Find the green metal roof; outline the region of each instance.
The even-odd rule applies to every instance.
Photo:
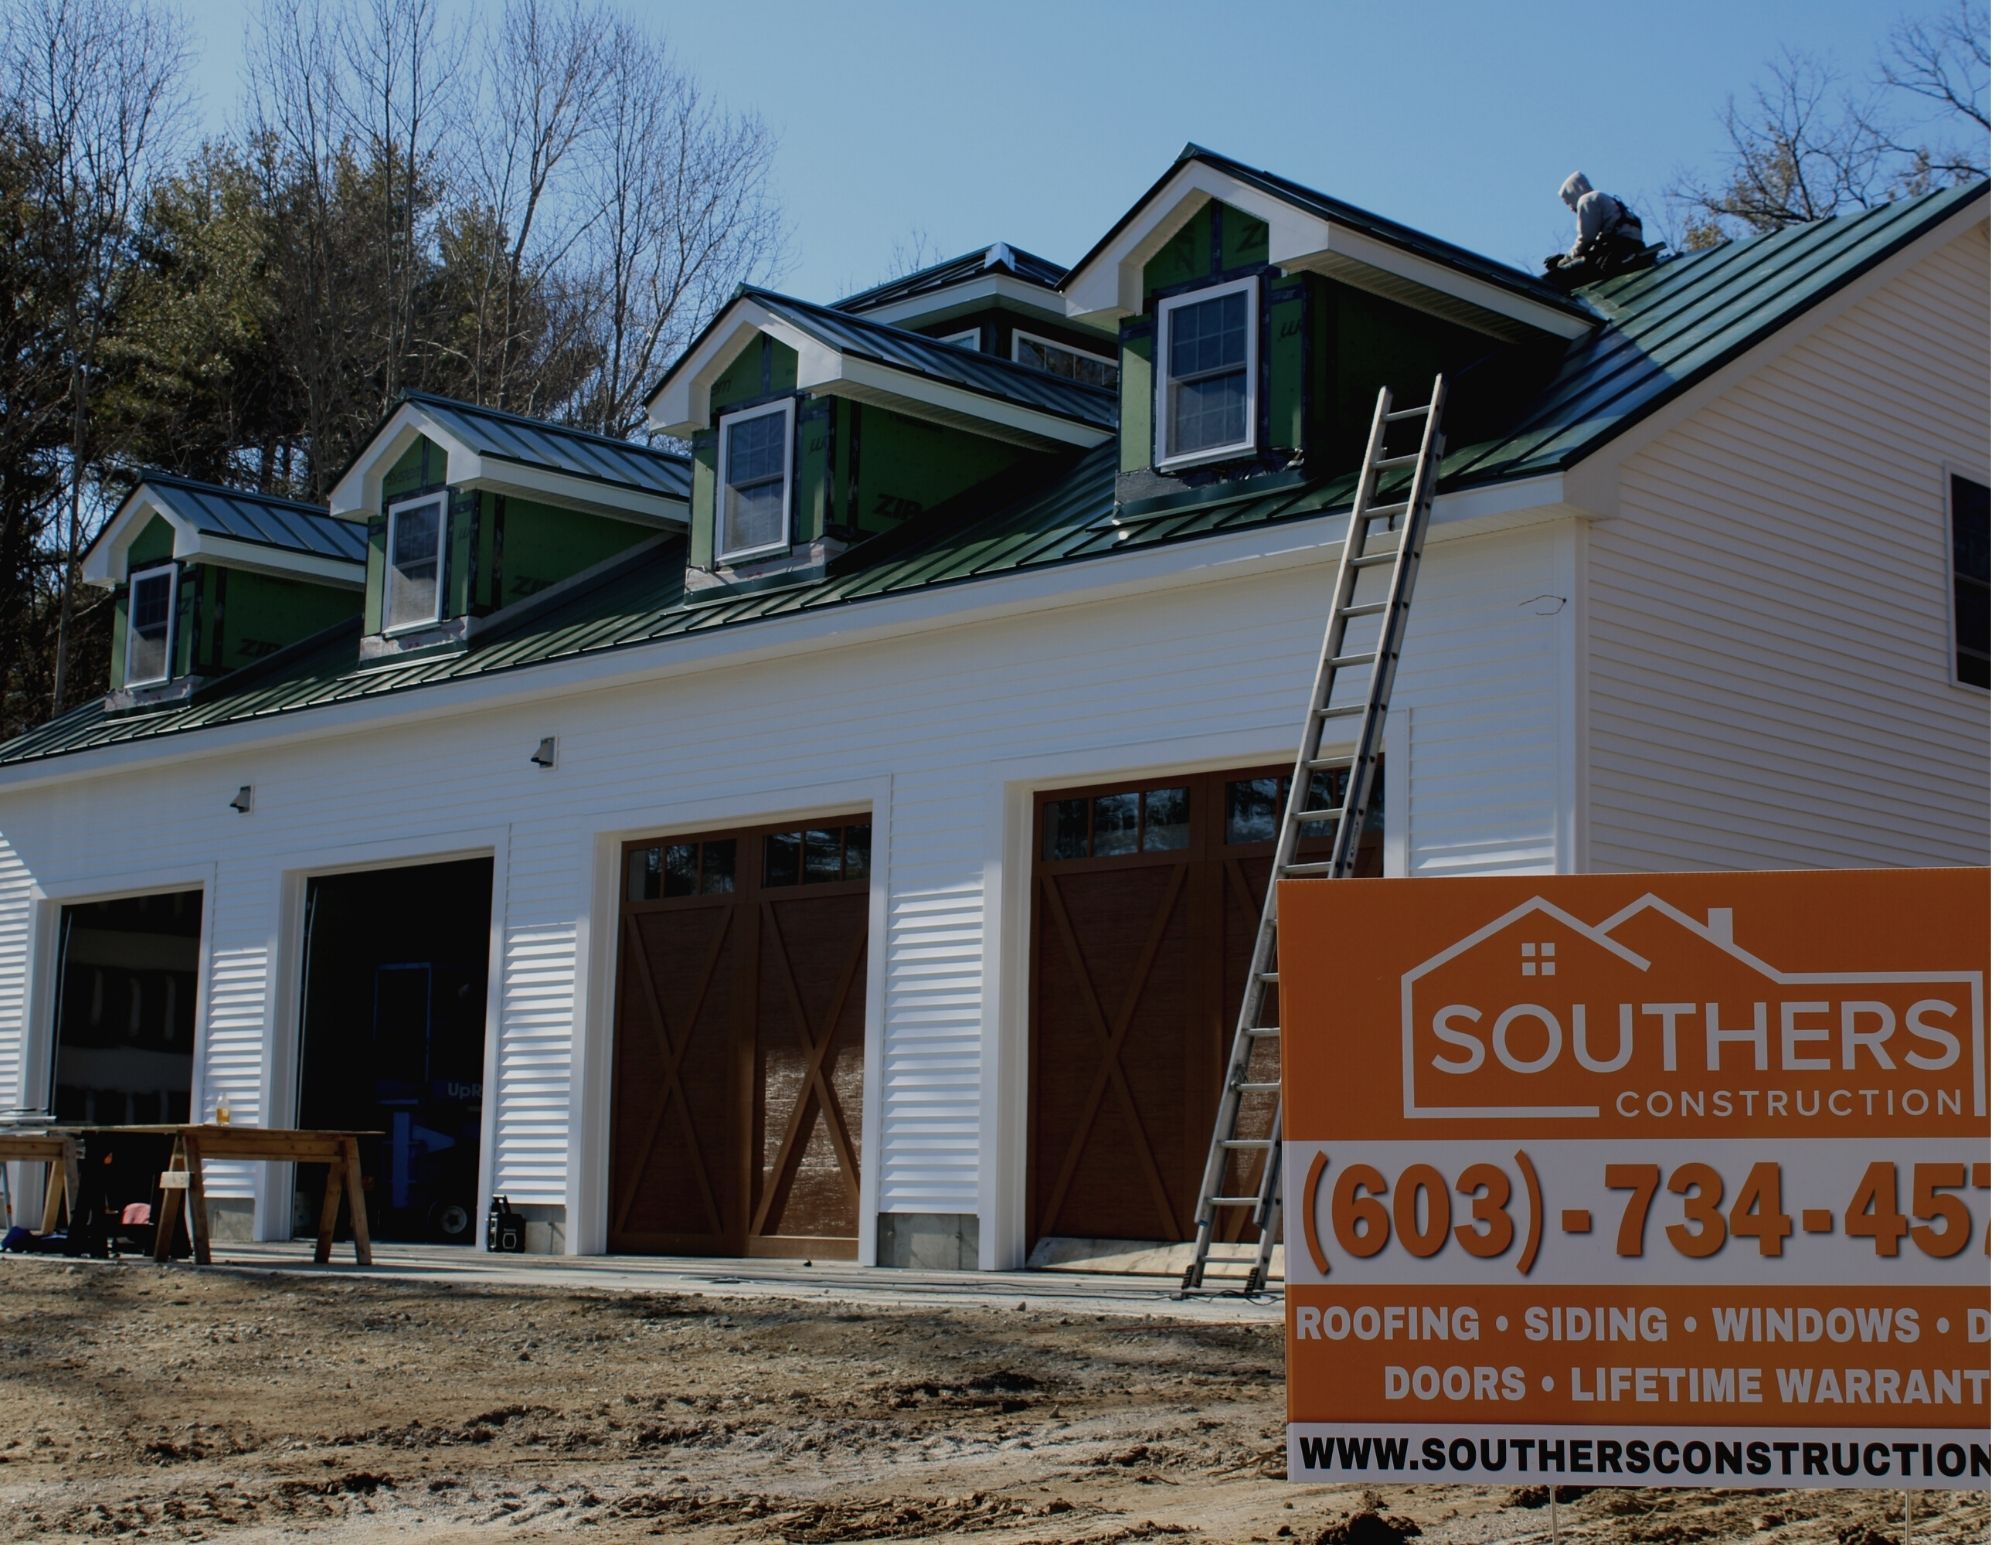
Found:
[[[358,622],[313,639],[212,684],[189,703],[118,716],[93,702],[0,748],[1,765],[399,693],[450,681],[870,601],[876,597],[1044,568],[1341,510],[1352,495],[1354,472],[1313,478],[1284,473],[1191,496],[1119,508],[1114,502],[1117,450],[1110,441],[1081,453],[1038,459],[840,556],[821,577],[752,590],[685,595],[683,538],[652,542],[586,585],[529,601],[477,636],[464,652],[357,667]],[[1982,182],[1698,253],[1580,292],[1606,326],[1566,347],[1552,368],[1544,351],[1502,355],[1474,369],[1490,399],[1513,392],[1526,404],[1498,431],[1453,450],[1441,475],[1446,491],[1556,471],[1574,463],[1885,258],[1987,193]]]
[[[409,391],[403,400],[416,404],[469,449],[481,455],[555,471],[682,501],[690,499],[692,474],[688,456],[430,393]]]
[[[329,515],[325,508],[194,480],[148,468],[103,529],[107,536],[130,503],[143,493],[200,532],[307,556],[331,558],[360,564],[366,561],[366,528]]]
[[[936,380],[1001,401],[1062,417],[1109,433],[1117,426],[1117,394],[1112,390],[1058,377],[1034,367],[950,344],[902,328],[758,287],[742,286],[735,300],[714,318],[653,390],[654,397],[724,322],[737,302],[751,299],[822,344],[846,356],[867,359],[913,375]]]
[[[834,303],[835,310],[863,312],[955,286],[989,272],[1005,274],[1035,287],[1053,291],[1066,272],[1062,266],[1006,243],[996,243],[856,293]]]

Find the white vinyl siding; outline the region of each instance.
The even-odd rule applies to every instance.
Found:
[[[1941,247],[1805,336],[1632,458],[1622,471],[1617,517],[1593,524],[1588,542],[1588,714],[1589,864],[1600,871],[1988,863],[1989,698],[1952,685],[1945,473],[1988,466],[1988,240],[1978,230]]]
[[[721,416],[719,428],[715,549],[718,560],[740,560],[788,548],[795,402],[787,400]]]
[[[1245,454],[1255,450],[1258,413],[1258,283],[1254,277],[1164,299],[1159,302],[1155,415],[1155,465],[1163,469],[1190,466]]]
[[[22,847],[17,868],[0,868],[0,1001],[19,990],[21,965],[6,936],[29,882],[216,861],[200,1088],[207,1107],[223,1092],[240,1120],[291,1120],[292,1106],[271,1080],[273,1025],[294,1036],[297,945],[282,904],[286,871],[495,850],[497,982],[489,1022],[492,1186],[518,1202],[563,1205],[577,1182],[579,1143],[595,1116],[579,1098],[592,951],[617,948],[591,868],[599,833],[683,824],[706,802],[775,814],[828,809],[828,788],[877,787],[875,864],[888,893],[879,949],[879,1040],[871,1043],[866,1123],[878,1154],[873,1201],[884,1210],[972,1214],[999,1179],[981,1167],[998,1134],[987,1112],[1008,981],[989,950],[1007,889],[1002,813],[1022,780],[1047,786],[1112,768],[1241,765],[1290,755],[1324,623],[1338,523],[1330,521],[1281,568],[1263,575],[1073,603],[917,635],[407,722],[92,779],[84,788],[0,794],[0,842]],[[1438,873],[1555,868],[1558,664],[1567,616],[1541,617],[1520,603],[1554,585],[1568,527],[1556,523],[1518,534],[1432,542],[1423,583],[1440,604],[1416,607],[1398,692],[1413,721],[1413,869]],[[525,754],[546,733],[562,735],[560,772],[532,768]],[[253,820],[229,811],[226,794],[246,780],[258,788]],[[19,1057],[19,1016],[0,1024],[0,1069]],[[218,1175],[215,1195],[249,1195],[248,1170]],[[657,650],[663,669],[687,657],[683,640]]]
[[[175,569],[170,565],[131,576],[127,605],[128,621],[125,657],[125,686],[152,685],[169,679],[172,669],[172,629],[176,584]]]
[[[443,555],[447,524],[444,517],[445,501],[440,494],[392,505],[388,513],[383,624],[384,633],[436,623],[442,615]]]

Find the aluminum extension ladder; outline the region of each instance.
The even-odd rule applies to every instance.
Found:
[[[1240,1287],[1246,1295],[1261,1291],[1266,1284],[1281,1200],[1282,1140],[1280,1086],[1272,1063],[1277,1035],[1277,885],[1280,878],[1351,878],[1359,850],[1444,444],[1441,428],[1446,379],[1439,375],[1427,406],[1395,412],[1387,386],[1379,394],[1339,564],[1324,645],[1289,790],[1198,1200],[1194,1256],[1183,1277],[1181,1295],[1204,1287],[1212,1267],[1241,1266],[1242,1260],[1211,1260],[1220,1208],[1251,1207],[1258,1243]],[[1331,858],[1300,861],[1302,827],[1335,824]],[[1377,504],[1377,484],[1381,473],[1404,468],[1411,471],[1406,495]],[[1387,444],[1392,426],[1420,421],[1420,440],[1414,452],[1391,455]],[[1356,601],[1357,588],[1366,572],[1390,564],[1389,583],[1379,599]],[[1351,751],[1323,754],[1330,729],[1359,720]],[[1336,779],[1346,776],[1331,802],[1316,807],[1312,791],[1316,774]],[[1350,622],[1380,617],[1374,641],[1349,646]],[[1248,1161],[1249,1183],[1233,1186],[1232,1159],[1241,1154]],[[1340,689],[1365,670],[1368,684],[1358,695]]]

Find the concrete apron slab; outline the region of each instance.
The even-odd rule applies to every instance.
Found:
[[[1152,1242],[1047,1236],[1037,1243],[1028,1261],[1031,1269],[1057,1269],[1072,1272],[1153,1275],[1171,1278],[1176,1284],[1193,1260],[1193,1242]],[[1255,1259],[1256,1245],[1224,1243],[1212,1246],[1208,1264],[1220,1273],[1241,1275]],[[1285,1247],[1279,1243],[1274,1248],[1267,1275],[1271,1282],[1282,1282],[1285,1276]]]
[[[333,1262],[321,1267],[310,1260],[310,1243],[286,1243],[232,1243],[218,1248],[216,1264],[203,1268],[181,1261],[172,1269],[268,1276],[310,1275],[550,1291],[572,1290],[782,1299],[927,1308],[976,1307],[1223,1323],[1275,1321],[1282,1313],[1282,1297],[1271,1293],[1247,1300],[1237,1291],[1177,1299],[1177,1278],[1050,1270],[1000,1273],[867,1268],[851,1264],[706,1258],[514,1256],[450,1246],[376,1245],[372,1267],[358,1267],[340,1257],[347,1247],[337,1244]]]

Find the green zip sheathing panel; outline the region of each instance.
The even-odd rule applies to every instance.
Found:
[[[477,603],[469,608],[481,616],[517,603],[558,582],[656,536],[638,525],[484,490],[479,494],[476,515],[479,537],[479,558],[472,570],[470,593]]]
[[[109,687],[115,691],[125,685],[125,665],[127,641],[129,588],[122,587],[114,594],[113,603],[111,662],[108,677]]]
[[[1031,454],[1003,443],[895,413],[878,405],[842,402],[839,417],[844,420],[858,409],[859,476],[851,480],[855,494],[844,515],[847,532],[868,535],[887,531],[1019,463]]]
[[[446,458],[444,450],[426,437],[421,436],[398,457],[383,477],[383,497],[385,504],[421,491],[442,486],[446,476]]]
[[[125,570],[127,577],[133,570],[172,558],[174,551],[174,528],[164,517],[156,515],[149,519],[127,547]]]
[[[1119,470],[1127,473],[1149,468],[1153,450],[1152,419],[1153,411],[1152,366],[1154,344],[1150,319],[1120,336],[1120,385]]]
[[[1144,266],[1142,285],[1148,301],[1162,290],[1201,280],[1260,269],[1268,264],[1269,244],[1267,223],[1213,198],[1196,209]]]
[[[741,349],[710,387],[711,414],[719,414],[739,405],[772,398],[793,391],[797,386],[798,355],[791,347],[767,335],[761,335]]]
[[[234,670],[270,656],[287,646],[358,615],[362,598],[353,589],[273,576],[226,566],[203,564],[187,572],[200,577],[204,639],[197,671],[203,674]]]
[[[669,647],[675,637],[845,606],[925,588],[962,584],[1346,510],[1354,470],[1273,477],[1217,498],[1212,491],[1120,510],[1113,504],[1119,450],[1108,444],[1052,462],[1039,486],[1006,498],[978,489],[839,557],[813,582],[689,606],[683,592],[685,549],[677,537],[637,551],[584,586],[524,605],[516,616],[500,618],[465,651],[357,670],[358,625],[350,623],[206,688],[188,703],[114,717],[91,703],[0,748],[0,763],[14,763],[405,692],[440,683],[613,650]],[[1574,463],[1987,193],[1982,183],[1704,251],[1581,292],[1607,325],[1562,349],[1553,363],[1535,354],[1526,368],[1504,349],[1465,374],[1494,400],[1513,400],[1506,423],[1493,434],[1459,443],[1442,469],[1441,492],[1555,472]]]
[[[714,559],[717,433],[711,429],[695,433],[692,442],[692,480],[689,558],[695,566],[705,568],[712,566]]]

